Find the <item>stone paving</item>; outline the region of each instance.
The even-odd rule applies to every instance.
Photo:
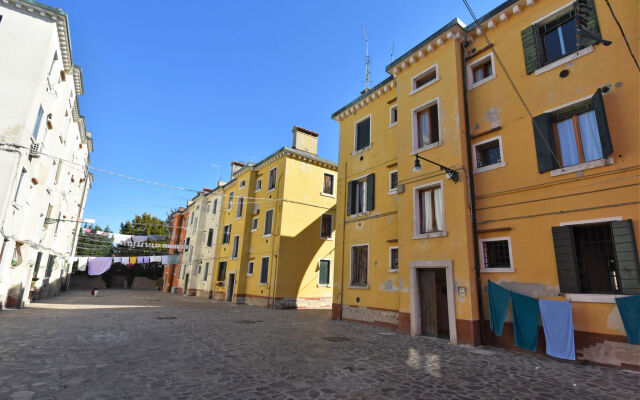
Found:
[[[102,290],[99,297],[91,297],[88,292],[74,291],[31,305],[29,309],[0,311],[0,399],[311,399],[315,398],[366,399],[478,399],[482,398],[509,399],[557,398],[570,399],[640,399],[640,375],[633,372],[604,367],[559,361],[541,356],[488,347],[474,348],[453,345],[438,339],[414,338],[376,327],[330,320],[327,311],[269,310],[251,306],[216,303],[209,300],[150,291]]]

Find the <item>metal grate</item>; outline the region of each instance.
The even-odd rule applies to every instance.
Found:
[[[509,249],[509,245],[507,240],[499,240],[495,241],[488,241],[483,243],[484,257],[484,262],[485,268],[511,268]]]
[[[479,168],[501,162],[500,147],[499,141],[497,139],[490,142],[480,145],[476,147],[477,157],[477,167]]]

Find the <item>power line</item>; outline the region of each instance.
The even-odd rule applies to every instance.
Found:
[[[619,29],[626,44],[629,52],[634,61],[637,68],[640,72],[640,66],[638,62],[638,61],[633,53],[632,49],[623,29],[613,10],[609,0],[605,0],[606,3],[609,9],[612,16],[617,24]]]

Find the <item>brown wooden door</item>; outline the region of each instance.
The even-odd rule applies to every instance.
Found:
[[[184,289],[184,293],[182,294],[188,295],[188,288],[189,274],[186,274],[185,278]]]
[[[229,281],[228,286],[227,301],[231,302],[233,299],[234,290],[235,282],[235,274],[229,274]]]
[[[418,278],[419,296],[421,320],[421,335],[449,338],[448,308],[447,296],[446,273],[445,269],[422,268],[418,270]]]
[[[448,306],[447,296],[446,273],[446,269],[436,269],[435,271],[437,306],[438,337],[449,338],[449,329]]]

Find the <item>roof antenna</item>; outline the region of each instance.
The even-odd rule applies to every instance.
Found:
[[[393,55],[395,42],[393,40],[392,44],[392,48],[391,50],[390,61],[392,64],[393,60]]]
[[[366,57],[365,62],[366,66],[365,71],[365,85],[366,83],[365,90],[362,92],[365,92],[369,90],[369,80],[370,76],[369,67],[370,64],[368,39],[365,28],[363,25],[362,28],[366,43]]]

